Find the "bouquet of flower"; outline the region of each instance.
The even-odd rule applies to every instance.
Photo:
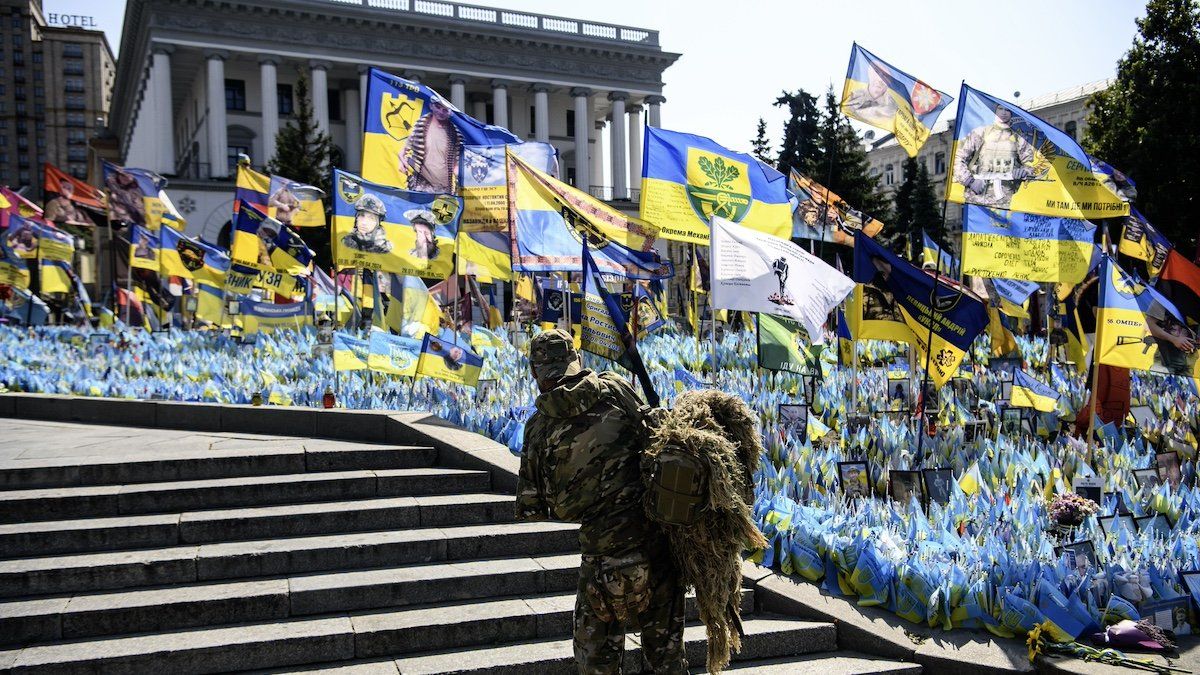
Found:
[[[1099,507],[1096,503],[1075,493],[1055,495],[1048,507],[1049,514],[1058,525],[1076,526],[1082,523],[1086,517],[1097,512]]]

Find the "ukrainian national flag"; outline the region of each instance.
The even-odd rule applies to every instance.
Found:
[[[1171,242],[1152,225],[1145,218],[1136,208],[1130,207],[1130,214],[1124,218],[1123,230],[1118,249],[1120,253],[1146,262],[1148,274],[1152,277],[1158,275],[1167,261],[1168,252],[1174,249]]]
[[[229,323],[227,320],[223,322],[223,317],[227,318],[224,312],[224,291],[222,285],[215,285],[198,280],[196,284],[196,292],[197,302],[195,314],[195,318],[223,328],[222,323]]]
[[[880,301],[889,304],[887,311],[899,316],[908,331],[905,341],[915,346],[922,363],[929,363],[929,376],[936,387],[941,387],[953,377],[972,342],[987,327],[988,319],[985,304],[960,285],[927,274],[891,252],[860,232],[856,235],[854,273],[854,280],[860,284],[870,284]],[[869,337],[856,329],[855,335],[860,339]],[[861,290],[861,286],[855,291],[858,298]],[[860,306],[860,311],[867,311],[868,307]],[[900,323],[893,320],[884,323]]]
[[[1083,331],[1073,293],[1069,293],[1062,303],[1063,311],[1059,318],[1067,339],[1065,349],[1068,360],[1072,362],[1077,373],[1086,374],[1090,366],[1087,356],[1090,345]]]
[[[253,170],[247,164],[239,162],[236,173],[234,212],[235,216],[239,211],[243,202],[249,204],[263,213],[268,213],[268,201],[271,185],[271,177]]]
[[[468,348],[439,338],[430,333],[424,336],[417,368],[417,374],[473,387],[477,386],[483,364],[482,359]]]
[[[1101,364],[1148,371],[1154,366],[1158,350],[1157,342],[1151,334],[1148,322],[1152,319],[1159,321],[1171,317],[1183,324],[1184,320],[1172,303],[1157,291],[1125,273],[1109,256],[1104,255],[1099,271],[1100,279],[1099,301],[1096,310],[1096,357]]]
[[[72,278],[73,272],[71,264],[65,261],[43,258],[40,267],[40,275],[39,293],[43,294],[60,293],[69,293],[73,289]]]
[[[193,278],[198,282],[205,282],[212,286],[224,288],[226,276],[230,268],[231,262],[227,252],[217,247],[200,241],[195,241],[204,251],[203,265],[199,269],[194,271]]]
[[[430,88],[373,68],[369,71],[365,107],[362,174],[367,180],[385,185],[416,190],[425,189],[424,185],[410,186],[410,177],[422,175],[425,159],[430,152],[451,157],[455,163],[461,163],[463,145],[500,145],[520,143],[520,139],[504,128],[484,124],[460,111]],[[449,111],[450,133],[433,134],[429,130],[435,122],[433,107],[440,107]],[[458,176],[456,172],[446,176],[426,176],[419,181],[444,180],[446,184],[434,185],[431,191],[458,192]],[[438,148],[430,147],[435,138],[445,145]]]
[[[367,369],[370,349],[368,341],[361,339],[340,331],[335,331],[333,337],[333,364],[335,371],[344,371],[363,370]]]
[[[853,47],[840,104],[841,111],[849,117],[892,133],[911,158],[915,157],[927,139],[940,113],[953,99],[947,94],[934,89],[923,82],[892,66],[855,43]]]
[[[946,251],[939,245],[926,233],[922,230],[923,242],[923,266],[933,266],[940,273],[949,276],[958,276],[958,265],[950,252]]]
[[[991,343],[991,356],[1000,357],[1016,351],[1018,347],[1015,337],[1009,328],[1003,321],[998,307],[990,304],[987,309],[988,317],[988,325],[987,330]]]
[[[1032,408],[1040,412],[1054,412],[1060,397],[1059,393],[1049,386],[1035,379],[1021,370],[1015,370],[1010,400],[1010,406],[1017,408]]]
[[[792,209],[785,176],[749,155],[730,150],[704,137],[646,126],[640,209],[642,218],[657,227],[665,239],[709,245],[709,220],[715,215],[740,225],[784,239],[790,239],[792,230]]]
[[[458,274],[476,276],[482,283],[490,283],[494,281],[511,281],[513,276],[511,256],[512,244],[508,231],[459,231],[457,243],[458,260],[457,269]]]
[[[399,334],[419,339],[426,333],[438,333],[442,314],[440,308],[421,279],[409,276],[391,275],[390,291],[393,300],[389,303],[385,319],[389,329]]]
[[[1013,211],[1006,211],[968,204],[964,208],[963,253],[963,275],[1014,279],[1038,282],[1058,282],[1077,284],[1086,277],[1091,264],[1096,226],[1085,220],[1072,218],[1039,216]]]
[[[418,362],[422,348],[422,342],[415,339],[372,330],[369,337],[369,350],[367,365],[371,370],[390,374],[411,377],[416,375]]]
[[[270,250],[270,258],[274,269],[294,275],[306,273],[310,269],[314,255],[300,236],[292,229],[282,224]]]
[[[278,304],[267,302],[244,301],[239,306],[242,318],[244,334],[248,335],[260,332],[270,332],[282,328],[289,328],[299,330],[300,326],[311,325],[311,305],[306,301],[290,303]]]
[[[131,268],[151,270],[157,272],[159,268],[159,235],[140,225],[133,225],[130,231],[130,245],[129,264]]]
[[[657,227],[629,216],[586,194],[531,167],[511,152],[507,160],[510,221],[512,225],[512,265],[514,270],[524,272],[579,271],[583,269],[581,246],[585,239],[600,272],[641,280],[668,278],[673,274],[670,262],[661,260],[653,245],[659,233]]]
[[[954,137],[953,169],[948,172],[947,201],[977,205],[1048,216],[1082,219],[1119,217],[1129,214],[1129,205],[1104,184],[1108,177],[1094,173],[1092,160],[1071,137],[1029,112],[963,84],[958,104]],[[1042,239],[1055,238],[1052,231]]]
[[[241,202],[237,209],[230,252],[233,263],[253,268],[270,267],[270,262],[265,243],[259,235],[259,230],[265,224],[275,230],[279,227],[261,211],[246,202]]]

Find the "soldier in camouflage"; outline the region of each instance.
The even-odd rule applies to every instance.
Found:
[[[519,520],[554,520],[580,523],[579,537],[582,559],[574,617],[574,650],[580,673],[597,674],[620,673],[625,632],[640,630],[645,661],[654,673],[687,673],[683,651],[684,593],[671,561],[666,537],[644,513],[640,462],[642,449],[648,438],[645,422],[649,410],[626,381],[612,373],[597,373],[583,368],[570,334],[556,329],[536,336],[530,344],[530,365],[540,391],[535,410],[526,427],[515,508]]]

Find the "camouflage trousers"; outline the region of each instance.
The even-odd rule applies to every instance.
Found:
[[[588,597],[594,593],[598,567],[603,564],[605,557],[583,555],[573,621],[574,635],[574,651],[579,673],[586,675],[613,675],[621,673],[625,636],[626,631],[639,632],[644,661],[639,669],[662,675],[687,674],[687,664],[683,650],[684,606],[684,590],[666,557],[651,559],[648,580],[650,598],[645,608],[625,623],[616,618],[601,618]]]

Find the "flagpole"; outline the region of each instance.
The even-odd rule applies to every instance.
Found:
[[[710,344],[712,367],[712,380],[714,387],[716,384],[717,375],[718,369],[718,362],[716,336],[716,310],[712,292],[715,286],[713,279],[715,272],[712,229],[710,224],[710,242],[709,246],[710,254],[709,258],[710,268],[710,284],[708,296],[708,303],[710,306]]]
[[[1103,326],[1099,314],[1099,305],[1104,289],[1102,285],[1098,289],[1096,306],[1092,306],[1096,326],[1091,350],[1090,403],[1088,407],[1088,416],[1086,421],[1087,446],[1090,466],[1094,460],[1094,444],[1096,411],[1098,403],[1098,388],[1099,348],[1102,343],[1101,338],[1101,330]],[[1104,252],[1097,272],[1098,276],[1108,271],[1105,264],[1108,258],[1108,249],[1107,233],[1106,231],[1102,233],[1102,245]],[[1102,284],[1108,283],[1108,279],[1100,278],[1097,283]]]
[[[43,271],[41,257],[41,245],[43,233],[39,232],[37,238],[35,261],[37,269],[38,289],[37,293],[40,293],[43,285],[42,278]],[[25,325],[28,329],[31,323],[34,298],[38,296],[30,287],[30,296],[27,302],[27,308]]]
[[[922,410],[916,411],[921,420],[921,426],[925,426],[925,393],[928,387],[932,348],[932,340],[937,319],[941,313],[937,310],[938,302],[937,293],[940,281],[942,255],[937,255],[935,263],[935,276],[929,301],[930,322],[926,345],[926,355],[920,390],[915,399]],[[917,456],[920,462],[924,463],[923,440],[925,436],[924,429],[918,428],[917,432],[918,436]],[[944,199],[941,223],[941,229],[944,229],[948,205],[948,199]],[[910,373],[912,370],[912,363],[910,358]],[[963,291],[960,286],[959,293]]]

